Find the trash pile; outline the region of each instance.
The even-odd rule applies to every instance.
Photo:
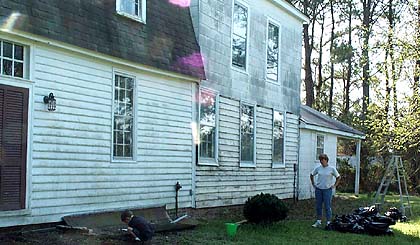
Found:
[[[333,230],[341,232],[346,232],[362,234],[377,235],[392,235],[393,231],[389,227],[390,225],[394,225],[398,220],[402,222],[407,221],[407,217],[402,215],[402,213],[395,207],[391,208],[386,212],[384,216],[379,214],[378,209],[374,206],[369,207],[361,207],[355,210],[352,214],[348,214],[339,216],[337,215],[333,221],[325,228],[328,230]]]

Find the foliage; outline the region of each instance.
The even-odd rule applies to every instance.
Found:
[[[420,185],[418,185],[415,189],[418,195],[420,195]]]
[[[350,164],[349,166],[348,160],[341,159],[337,159],[337,163],[339,174],[340,172],[341,179],[338,188],[339,191],[348,192],[350,192],[354,190],[355,180],[355,170]]]
[[[285,204],[276,196],[272,194],[267,194],[261,193],[250,198],[246,201],[243,212],[245,217],[249,222],[259,224],[269,224],[285,219],[289,210]]]

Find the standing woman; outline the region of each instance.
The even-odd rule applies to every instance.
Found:
[[[322,165],[316,167],[312,172],[310,176],[311,182],[315,189],[316,204],[317,220],[311,227],[320,227],[322,218],[322,206],[324,203],[325,211],[326,215],[327,225],[330,223],[332,215],[331,203],[332,197],[332,189],[337,186],[341,177],[335,167],[328,165],[329,157],[325,154],[320,154],[319,156],[320,164]],[[315,183],[314,176],[317,176]]]

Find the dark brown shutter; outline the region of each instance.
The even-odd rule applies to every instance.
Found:
[[[16,210],[25,208],[26,180],[27,132],[28,110],[28,89],[8,86],[4,85],[0,85],[0,210]]]

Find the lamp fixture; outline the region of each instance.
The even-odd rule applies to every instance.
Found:
[[[53,94],[54,93],[50,93],[48,96],[44,96],[43,100],[45,104],[48,104],[48,111],[55,111],[56,109],[56,100]]]

